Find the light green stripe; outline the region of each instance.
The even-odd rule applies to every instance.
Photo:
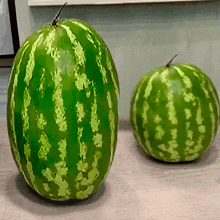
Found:
[[[115,129],[117,129],[115,124],[116,120],[116,117],[114,112],[112,108],[113,107],[112,96],[111,98],[111,94],[108,90],[107,94],[107,98],[109,110],[108,116],[109,114],[109,121],[111,134],[110,151],[110,159],[109,164],[107,170],[108,172],[110,168],[113,160],[115,145],[114,147],[115,137]],[[107,171],[103,179],[105,179],[108,173]]]
[[[166,84],[168,87],[171,86],[172,82],[171,84],[171,81],[168,76],[170,75],[170,73],[169,69],[166,69],[162,72],[161,73],[159,77],[162,83]]]
[[[171,131],[172,140],[176,140],[178,136],[177,135],[177,130],[178,129],[175,128],[171,129],[170,133]]]
[[[163,128],[160,124],[157,124],[156,128],[155,129],[156,131],[155,135],[155,139],[159,140],[163,140],[162,139],[165,134],[165,132]]]
[[[200,80],[201,80],[201,76],[199,76],[199,74],[195,71],[193,71],[192,74],[198,78]]]
[[[212,134],[211,141],[213,141],[215,135],[216,123],[216,118],[214,113],[214,109],[212,103],[209,103],[209,108],[211,116],[212,131]]]
[[[83,162],[81,159],[77,164],[77,169],[82,172],[87,172],[89,165],[87,162]],[[82,178],[79,179],[82,180]]]
[[[83,142],[81,142],[81,139],[83,135],[83,127],[78,127],[78,133],[77,131],[78,135],[78,142],[80,146],[80,156],[83,160],[84,161],[86,160],[87,148],[86,144]]]
[[[39,140],[38,141],[41,145],[39,150],[38,152],[38,156],[40,159],[47,160],[47,156],[49,152],[51,147],[52,147],[50,143],[49,142],[48,138],[45,132],[42,132],[42,133]]]
[[[36,110],[37,120],[36,118],[37,122],[37,128],[41,130],[41,132],[40,139],[38,141],[41,145],[39,151],[38,150],[38,155],[40,159],[47,160],[47,156],[50,150],[51,146],[51,144],[49,142],[48,137],[44,131],[44,127],[46,126],[47,122],[43,114],[44,113],[40,113],[40,115]]]
[[[136,121],[137,103],[140,92],[141,87],[140,86],[136,92],[134,90],[131,98],[131,101],[133,101],[133,105],[131,105],[131,109],[132,107],[131,111],[132,115],[131,116],[134,126],[134,130],[138,131],[136,130],[138,129]]]
[[[177,150],[174,149],[177,149],[179,145],[177,139],[178,139],[178,135],[177,128],[173,128],[172,130],[171,128],[171,132],[170,130],[172,138],[171,141],[168,142],[169,146],[168,152],[171,154],[170,159],[174,161],[178,161],[180,160],[180,156]]]
[[[200,84],[201,88],[203,91],[207,100],[208,99],[210,98],[209,91],[207,87],[206,81],[207,83],[206,78],[205,76],[200,74],[200,75],[202,82]]]
[[[200,84],[201,88],[203,91],[206,97],[206,99],[209,99],[210,98],[208,89],[206,89],[205,81],[203,81],[205,82]]]
[[[55,163],[56,172],[54,173],[52,172],[50,168],[45,168],[47,169],[42,170],[42,175],[46,177],[46,178],[49,182],[53,182],[59,187],[58,192],[58,196],[62,198],[63,199],[69,199],[70,192],[69,185],[65,179],[63,178],[67,175],[68,169],[66,165],[67,165],[65,160],[67,153],[66,147],[67,145],[66,139],[61,139],[58,144],[60,153],[59,157],[61,158],[61,161]],[[46,192],[50,192],[50,189],[48,184],[46,182],[44,185],[44,188]],[[53,195],[54,194],[50,193],[50,196],[53,197]]]
[[[102,146],[102,134],[98,133],[99,128],[100,120],[98,117],[98,113],[97,112],[98,108],[97,103],[97,95],[95,87],[93,87],[94,99],[94,101],[91,107],[91,119],[90,123],[92,130],[93,134],[93,138],[94,144],[96,147],[101,148]],[[94,156],[94,160],[92,164],[92,169],[88,172],[87,179],[86,177],[82,178],[81,182],[79,183],[83,186],[87,186],[89,187],[92,186],[93,182],[97,179],[100,173],[97,168],[98,164],[98,160],[102,157],[102,153],[98,150],[96,150]],[[88,194],[83,195],[87,197],[90,195]],[[80,191],[77,195],[78,196],[80,195]],[[86,192],[87,194],[87,191],[83,191]],[[83,192],[82,190],[81,193]],[[89,186],[87,185],[91,185]]]
[[[43,113],[38,114],[38,113],[36,110],[37,116],[37,128],[40,128],[38,129],[43,130],[45,126],[47,123],[46,119],[43,114]]]
[[[206,78],[207,77],[203,76],[203,84],[204,86],[202,88],[206,95],[206,98],[210,100],[210,94],[213,97],[214,101],[214,106],[210,103],[209,102],[209,107],[211,114],[212,131],[212,135],[211,138],[210,143],[212,142],[215,136],[215,133],[216,127],[219,122],[219,103],[218,96],[216,94],[212,84],[210,80],[208,79],[207,78],[208,84],[208,89],[206,89],[207,87],[205,86]],[[214,112],[214,108],[215,109],[217,110],[217,114],[216,116]],[[200,126],[200,131],[204,131],[205,130],[201,127]],[[216,117],[217,116],[217,119]]]
[[[65,160],[67,153],[67,148],[66,150],[67,144],[66,139],[63,139],[59,141],[58,146],[59,146],[58,150],[60,151],[60,155],[59,156],[63,162]]]
[[[75,79],[76,77],[75,84],[76,86],[79,91],[83,90],[85,88],[87,92],[86,96],[87,95],[88,98],[90,96],[89,85],[91,83],[89,79],[88,79],[86,74],[85,73],[79,74],[80,73],[75,73]]]
[[[78,175],[77,176],[75,180],[76,181],[76,185],[75,186],[78,191],[76,194],[76,198],[81,199],[87,198],[92,192],[94,188],[93,182],[98,178],[99,174],[99,172],[97,168],[98,162],[98,161],[101,157],[102,156],[100,151],[96,151],[94,156],[94,160],[92,164],[92,169],[88,172],[89,165],[86,161],[87,147],[85,143],[80,141],[83,135],[83,127],[78,127],[78,142],[80,146],[80,155],[81,159],[77,164]],[[94,102],[91,108],[91,120],[90,122],[92,129],[93,132],[97,132],[99,128],[99,120],[97,114],[97,100],[95,88],[94,89]],[[95,137],[97,137],[98,145],[100,144],[100,134],[96,133]],[[87,186],[87,190],[80,190],[81,186],[83,187]],[[85,178],[84,173],[86,176],[87,171],[88,173],[86,177]],[[78,120],[79,119],[79,115],[77,115]],[[95,139],[94,137],[93,135],[93,139]]]
[[[148,119],[147,115],[148,115],[147,111],[150,107],[147,102],[148,98],[150,95],[153,88],[152,85],[152,83],[156,77],[157,78],[160,75],[159,70],[152,75],[148,81],[148,83],[146,87],[145,86],[145,91],[144,96],[145,100],[143,104],[142,111],[143,111],[142,115],[143,121],[143,125],[144,127],[147,123],[148,125]],[[136,130],[138,135],[137,135],[139,143],[144,146],[145,145],[147,149],[146,149],[152,156],[156,156],[155,155],[152,149],[151,144],[149,140],[149,135],[147,130],[146,129],[143,133],[145,138],[145,143],[143,144],[141,140],[140,136],[138,133],[138,129],[136,121],[135,124],[137,128],[137,130]],[[161,129],[162,128],[158,126],[157,129],[156,137],[159,139],[164,135]],[[145,80],[145,76],[147,80],[147,74],[145,74],[145,75],[142,79],[144,84]],[[138,96],[140,95],[140,91],[138,92]],[[140,87],[140,89],[141,91],[142,84]],[[137,97],[138,100],[139,97]]]
[[[164,157],[164,153],[162,153],[165,152],[166,152],[170,154],[169,160],[172,161],[178,161],[180,160],[180,156],[177,150],[176,149],[178,148],[178,144],[177,140],[178,136],[177,130],[178,129],[174,128],[170,130],[170,132],[172,139],[165,145],[166,144],[162,144],[158,145],[158,148],[163,151],[163,152],[160,153],[160,156]],[[165,133],[165,131],[163,131],[163,136]]]
[[[87,32],[86,35],[87,40],[96,48],[94,49],[97,49],[97,45],[96,47],[95,42],[93,38],[92,34]]]
[[[185,115],[186,120],[190,119],[192,116],[191,110],[187,108],[184,109]]]
[[[102,75],[103,83],[105,84],[109,83],[108,82],[106,74],[106,70],[104,66],[102,64],[102,51],[100,50],[100,46],[98,46],[98,51],[99,55],[96,55],[96,62],[99,68],[100,72]]]
[[[27,142],[25,145],[25,151],[26,151],[25,155],[27,162],[27,163],[26,167],[30,178],[31,184],[32,185],[37,189],[35,178],[32,165],[29,159],[30,159],[31,150],[28,138],[27,133],[29,129],[29,118],[28,109],[30,105],[31,101],[31,98],[29,90],[28,90],[30,82],[33,76],[33,72],[35,67],[35,52],[38,45],[42,40],[43,34],[41,34],[36,40],[34,44],[32,46],[29,56],[28,62],[26,68],[26,74],[24,80],[24,81],[26,84],[24,92],[23,101],[22,115],[23,125],[23,135]]]
[[[29,54],[29,57],[28,62],[26,68],[26,74],[24,80],[27,86],[28,84],[29,86],[29,83],[32,77],[35,66],[35,52],[37,47],[41,42],[43,38],[43,32],[36,40],[32,46],[31,50]]]
[[[139,142],[144,150],[148,151],[146,152],[153,156],[155,156],[155,155],[152,148],[149,136],[148,130],[145,130],[143,133],[143,134],[145,138],[145,144],[144,142],[145,145],[143,145],[142,141]],[[138,135],[139,137],[139,134]],[[145,147],[146,146],[146,149]]]
[[[185,143],[187,147],[187,149],[192,147],[192,145],[193,147],[195,142],[193,140],[193,134],[194,134],[192,130],[190,128],[190,121],[188,121],[187,123],[186,121],[186,126],[187,138],[188,138],[185,142]]]
[[[91,107],[91,119],[90,123],[92,130],[93,134],[93,138],[94,144],[96,147],[101,148],[102,146],[102,134],[98,133],[97,133],[99,129],[100,119],[98,118],[97,109],[98,108],[97,103],[97,95],[95,87],[93,87],[94,99],[94,101]],[[96,150],[94,156],[94,160],[92,164],[92,168],[88,173],[87,177],[82,178],[81,182],[79,183],[83,186],[86,186],[91,187],[94,182],[98,177],[100,173],[97,168],[98,164],[98,160],[102,157],[102,153],[98,150]],[[87,191],[84,191],[84,196],[88,197],[89,195]],[[81,191],[77,193],[77,197],[79,197],[80,193],[83,193],[83,191]]]
[[[9,104],[10,106],[10,110],[11,116],[10,121],[12,136],[13,141],[11,142],[11,146],[14,154],[15,160],[16,161],[20,172],[24,174],[24,172],[20,162],[20,155],[17,146],[17,139],[15,129],[15,117],[14,113],[15,109],[15,92],[17,88],[19,72],[20,70],[20,66],[23,59],[23,57],[29,45],[29,42],[27,41],[23,44],[22,49],[23,49],[20,60],[19,60],[18,64],[14,62],[9,80],[10,84],[11,82],[13,73],[15,74],[14,78],[11,95],[11,99]],[[14,72],[15,70],[15,73]]]
[[[183,90],[183,96],[185,101],[188,102],[192,102],[196,100],[196,97],[192,94],[194,93],[188,92],[188,94],[184,88]]]
[[[45,88],[45,69],[43,69],[43,71],[42,75],[40,79],[39,91],[41,94],[41,98],[43,98],[45,94],[44,90]]]
[[[148,122],[148,116],[147,111],[148,113],[149,105],[148,103],[145,99],[143,103],[142,117],[143,121],[143,125],[147,124]]]
[[[87,38],[93,45],[98,51],[98,55],[96,57],[96,61],[102,75],[103,82],[104,84],[108,83],[106,74],[107,74],[105,67],[103,66],[101,62],[102,58],[102,49],[101,51],[102,46],[99,39],[95,38],[95,41],[93,38],[93,33],[88,27],[81,23],[80,22],[72,21],[72,23],[73,23],[81,28],[87,32]],[[111,74],[112,81],[113,81],[117,96],[118,98],[118,88],[115,77],[114,76],[114,72],[111,70],[113,69],[110,61],[108,55],[106,56],[106,60],[107,64],[109,70]],[[96,44],[97,42],[98,46],[97,48]],[[108,54],[108,51],[106,51],[106,55],[107,53]]]
[[[99,39],[97,38],[95,38],[95,42],[92,38],[93,34],[94,35],[90,29],[88,27],[81,23],[80,22],[72,21],[72,23],[73,23],[87,32],[87,38],[97,49],[98,51],[98,55],[96,55],[96,62],[99,68],[102,75],[103,83],[105,84],[109,83],[108,82],[106,74],[107,74],[105,67],[102,64],[101,59],[102,61],[102,46]],[[98,47],[96,47],[96,44],[94,43],[97,43],[98,45]],[[116,86],[115,90],[117,88]]]
[[[189,77],[187,77],[185,73],[179,68],[174,66],[173,68],[176,69],[180,76],[182,77],[183,81],[184,84],[187,89],[191,89],[192,87],[192,83]]]
[[[117,72],[115,75],[115,72],[113,70],[112,63],[109,58],[110,54],[109,56],[107,51],[106,61],[107,63],[107,67],[110,72],[112,81],[113,81],[114,86],[114,90],[116,94],[117,98],[119,98],[119,85],[118,87],[116,76],[117,78]]]
[[[115,122],[115,115],[112,109],[113,105],[112,98],[111,99],[111,94],[108,90],[107,95],[107,97],[109,109],[109,119],[111,134],[111,145],[110,143],[111,148],[110,161],[110,165],[112,162],[114,153],[114,149],[115,145],[114,147],[115,135],[115,129],[116,129],[115,125],[116,127]]]
[[[90,95],[89,86],[91,82],[90,81],[87,77],[87,75],[82,70],[84,69],[85,72],[85,65],[86,61],[85,52],[81,44],[77,40],[75,35],[69,27],[64,24],[62,24],[61,27],[63,27],[65,29],[73,47],[74,52],[76,61],[74,68],[75,84],[78,90],[80,91],[84,89],[85,88],[87,92],[87,97],[91,96]],[[81,71],[77,71],[79,70],[79,67],[81,67]]]
[[[211,93],[213,97],[215,104],[214,103],[215,107],[213,107],[217,109],[217,116],[219,119],[219,106],[218,93],[217,95],[213,87],[213,86],[209,80],[208,82],[208,86]],[[220,121],[217,121],[217,125],[219,122]]]
[[[98,55],[96,55],[96,62],[102,75],[103,83],[105,84],[109,83],[108,82],[106,74],[106,70],[104,66],[103,66],[101,61],[102,61],[103,48],[101,44],[99,39],[95,38],[96,42],[98,45],[97,49],[98,51]]]
[[[114,112],[112,108],[113,108],[113,104],[111,94],[108,90],[107,93],[107,98],[109,110],[108,116],[109,114],[109,121],[111,134],[110,151],[110,159],[109,164],[107,170],[109,171],[110,168],[113,160],[115,145],[114,147],[115,137],[115,129],[117,129],[115,124],[116,120],[116,117]],[[107,171],[103,179],[105,179],[108,173]]]
[[[97,110],[98,109],[97,102],[97,96],[95,87],[93,87],[94,95],[94,102],[91,107],[91,118],[90,123],[92,130],[92,132],[97,132],[99,128],[100,120],[98,117]]]
[[[151,145],[148,139],[148,133],[146,130],[144,131],[145,143],[142,143],[142,141],[138,131],[138,127],[136,118],[137,114],[137,103],[139,100],[140,92],[144,84],[148,79],[148,75],[146,74],[142,77],[140,85],[139,83],[138,86],[138,88],[136,92],[133,95],[132,99],[134,98],[132,109],[133,114],[132,117],[131,115],[134,126],[134,130],[135,136],[136,137],[138,142],[143,147],[141,148],[145,149],[144,145],[146,145],[147,149],[146,150],[152,154],[150,155],[154,155],[154,154],[152,150]],[[143,105],[142,111],[147,111],[145,110],[148,109],[148,104],[146,100],[144,102],[144,107]],[[147,116],[147,112],[144,116],[144,120],[143,122],[144,124],[148,122]],[[158,75],[159,73],[160,72],[155,73]],[[150,83],[148,80],[148,84]],[[143,108],[147,108],[145,109]],[[142,115],[143,117],[143,114]]]
[[[201,125],[203,123],[204,119],[202,116],[202,110],[200,101],[198,101],[198,105],[199,105],[197,109],[196,116],[196,121],[198,125]]]
[[[51,29],[46,38],[44,41],[46,54],[52,57],[55,63],[56,62],[58,61],[60,57],[59,53],[58,48],[54,46],[54,42],[57,37],[56,29],[54,28],[55,29]]]
[[[206,129],[205,125],[203,125],[204,118],[202,116],[202,112],[201,103],[202,102],[198,101],[198,106],[199,104],[196,114],[196,122],[198,126],[198,131],[201,133],[205,133]]]
[[[86,62],[85,52],[81,44],[75,40],[76,41],[72,42],[73,38],[72,40],[70,36],[70,38],[73,45],[74,43],[75,48],[74,46],[75,53],[77,60],[77,64],[81,66],[84,66]]]
[[[186,128],[187,134],[187,138],[191,140],[193,139],[193,132],[194,131],[190,130],[190,122],[186,122]]]
[[[58,196],[60,196],[63,198],[68,198],[70,194],[70,190],[69,185],[66,180],[63,179],[66,177],[68,170],[67,164],[65,160],[67,153],[67,148],[66,150],[67,144],[66,139],[61,139],[58,144],[59,148],[57,149],[60,151],[60,155],[59,156],[61,159],[62,160],[55,164],[56,170],[57,170],[56,175],[54,179],[54,181],[59,187],[58,192]]]
[[[197,72],[197,69],[196,69],[192,66],[188,64],[181,64],[181,66],[185,67],[196,72]]]
[[[78,199],[82,199],[87,198],[90,194],[91,196],[91,194],[94,189],[94,185],[89,185],[86,190],[82,191],[78,191],[76,194],[76,198]]]
[[[85,52],[81,44],[77,40],[75,35],[69,27],[63,24],[59,26],[63,27],[65,29],[70,40],[72,45],[73,45],[73,49],[75,50],[76,62],[76,67],[77,65],[84,66],[86,61]]]
[[[39,189],[38,188],[36,184],[36,181],[35,176],[33,171],[33,167],[31,161],[30,163],[31,156],[31,152],[30,145],[29,143],[25,143],[24,148],[24,153],[27,161],[26,168],[29,175],[31,184],[33,185],[35,189]]]
[[[158,122],[159,124],[161,120],[162,120],[160,116],[158,115],[156,115],[154,119],[154,122],[158,124]]]
[[[196,98],[192,92],[189,91],[192,89],[192,83],[190,79],[180,68],[176,67],[174,67],[182,78],[184,85],[185,88],[183,90],[183,96],[185,101],[188,102],[192,102],[196,103],[194,102],[196,99]]]
[[[193,160],[196,159],[199,155],[199,153],[197,152],[201,151],[201,150],[203,147],[202,142],[205,137],[204,135],[200,135],[198,139],[198,141],[196,145],[195,144],[193,148],[193,146],[189,146],[186,148],[185,148],[184,152],[186,156],[185,155],[185,159],[191,161],[189,160]]]
[[[53,93],[52,99],[54,103],[55,119],[56,122],[58,126],[60,131],[65,132],[67,131],[67,123],[65,113],[64,101],[63,100],[62,93],[63,89],[62,91],[63,86],[62,82],[61,69],[57,68],[57,70],[55,70],[52,76],[52,79],[55,85]]]
[[[90,28],[87,27],[87,26],[80,22],[75,20],[76,21],[73,20],[71,21],[70,22],[76,25],[84,30],[89,33],[92,34],[92,30],[91,32]]]
[[[138,131],[137,123],[136,118],[137,107],[137,103],[139,99],[140,92],[142,87],[145,82],[146,79],[147,81],[148,76],[146,75],[144,75],[141,80],[141,84],[138,84],[138,89],[136,86],[135,90],[134,90],[132,95],[133,105],[131,106],[132,108],[133,115],[131,115],[132,119],[132,120],[134,123],[135,130]]]
[[[49,169],[51,168],[46,167],[48,168],[42,170],[42,175],[46,178],[48,182],[50,182],[54,181],[53,172]],[[48,183],[44,183],[43,185],[44,189],[46,192],[50,192],[50,189]],[[53,197],[53,194],[51,193],[48,195],[51,197]]]
[[[80,192],[81,192],[82,195],[84,193],[82,191],[79,191],[81,187],[83,184],[85,185],[87,179],[88,178],[84,177],[85,172],[87,172],[89,165],[86,161],[87,149],[87,145],[81,139],[83,136],[83,127],[80,127],[79,124],[77,130],[78,128],[77,134],[79,147],[80,149],[80,153],[79,155],[81,159],[77,164],[77,168],[78,172],[77,176],[75,180],[76,181],[75,188],[76,188],[78,192],[77,193],[76,198],[80,198]],[[77,87],[79,91],[86,87],[88,88],[88,86],[90,83],[85,74],[80,75],[76,73],[77,77],[76,87]],[[77,102],[76,107],[77,109],[76,114],[77,118],[77,122],[78,124],[82,122],[85,116],[85,111],[83,103]],[[92,123],[91,126],[92,127],[93,122],[94,122],[92,118],[90,123]],[[96,108],[95,110],[93,105],[93,110],[97,111],[97,110]],[[90,90],[89,94],[89,96],[91,92]],[[96,102],[96,101],[97,100],[93,101]],[[94,87],[93,83],[92,84]]]
[[[153,73],[155,74],[151,76],[148,82],[148,85],[146,86],[144,96],[145,100],[147,100],[150,95],[151,92],[153,87],[152,88],[152,83],[154,80],[154,79],[158,77],[160,73],[159,72],[158,70],[157,72]]]
[[[47,167],[47,168],[42,170],[42,174],[45,178],[46,177],[47,180],[49,181],[53,181],[53,179],[54,179],[52,175],[52,171]]]
[[[134,99],[133,104],[131,107],[132,109],[132,113],[131,117],[134,125],[134,132],[137,134],[136,137],[137,138],[139,143],[141,143],[141,141],[140,137],[137,132],[138,131],[138,127],[136,117],[137,107],[137,103],[139,96],[142,85],[144,82],[144,80],[143,80],[141,85],[139,86],[137,91],[131,95],[133,96],[132,99]]]
[[[93,139],[94,143],[97,148],[101,148],[103,143],[102,138],[102,134],[98,133],[96,133],[95,135],[94,133]]]
[[[80,103],[78,100],[76,106],[77,121],[78,123],[82,122],[82,121],[85,116],[85,112],[83,103]]]
[[[46,192],[49,192],[50,190],[49,184],[47,183],[43,183],[43,187]]]
[[[85,186],[92,185],[94,182],[98,177],[100,173],[97,168],[98,162],[98,160],[102,157],[102,153],[100,151],[96,151],[94,155],[94,160],[92,164],[92,168],[88,173],[87,177],[83,177],[83,175],[77,176],[80,178],[78,179],[79,183],[78,186],[81,185],[81,186]],[[88,164],[80,161],[77,165],[78,169],[82,171],[81,173],[84,172],[86,172],[88,168]]]
[[[28,132],[29,126],[29,119],[28,108],[29,106],[31,101],[31,97],[27,87],[25,87],[24,95],[23,104],[22,112],[23,128],[23,134],[24,138],[26,135],[27,130]]]
[[[178,144],[177,140],[172,140],[168,142],[169,146],[169,148],[167,150],[168,153],[170,153],[170,160],[173,161],[178,161],[180,160],[180,156],[177,150],[174,149],[178,148]]]
[[[35,53],[38,43],[42,40],[43,34],[41,34],[37,39],[33,45],[32,46],[31,50],[29,54],[29,57],[28,62],[26,68],[26,74],[24,80],[26,84],[25,90],[24,93],[23,107],[22,111],[23,127],[23,135],[26,136],[26,132],[29,128],[29,116],[27,112],[28,112],[28,108],[30,104],[31,100],[30,94],[28,89],[30,81],[33,76],[33,72],[35,67]]]
[[[23,58],[27,49],[28,49],[29,43],[29,42],[27,39],[23,44],[21,48],[19,49],[18,54],[22,53],[21,54],[21,55],[19,59],[19,62],[16,61],[18,60],[14,60],[12,67],[11,72],[12,73],[15,71],[15,75],[18,74],[19,74],[21,64],[23,60]],[[11,82],[13,74],[11,74],[10,74],[9,78],[9,82]]]
[[[173,125],[177,125],[178,123],[177,115],[176,114],[176,110],[174,104],[174,96],[172,92],[173,91],[169,91],[167,94],[167,99],[168,101],[166,105],[167,109],[168,117],[170,121]]]

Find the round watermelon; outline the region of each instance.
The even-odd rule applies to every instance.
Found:
[[[118,123],[118,108],[119,84],[115,66],[107,46],[97,32],[87,24],[79,20],[69,19],[58,20],[58,15],[52,23],[41,27],[28,37],[19,50],[14,60],[9,81],[7,108],[7,123],[11,149],[15,161],[20,172],[24,177],[25,181],[39,194],[52,200],[84,199],[95,193],[106,177],[112,163],[117,139]]]
[[[131,98],[130,115],[130,119],[134,135],[140,146],[151,156],[161,161],[170,162],[179,162],[192,161],[200,157],[211,145],[216,134],[219,122],[219,99],[215,88],[209,77],[205,74],[197,67],[188,63],[170,65],[170,61],[167,66],[156,68],[143,76],[135,88]]]

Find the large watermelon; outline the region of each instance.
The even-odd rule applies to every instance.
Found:
[[[11,148],[15,161],[20,172],[31,187],[41,195],[52,200],[84,199],[92,195],[100,186],[106,177],[112,163],[116,145],[118,126],[118,107],[119,85],[117,74],[111,55],[106,45],[94,29],[82,21],[70,19],[58,20],[56,16],[53,22],[40,28],[28,37],[19,50],[15,58],[12,68],[8,87],[7,122]]]
[[[167,66],[156,68],[143,76],[135,88],[131,97],[130,119],[134,135],[140,146],[151,156],[159,160],[167,162],[175,162],[192,161],[198,158],[211,146],[217,131],[219,120],[219,98],[212,82],[200,69],[193,65],[189,64],[177,64],[171,65],[168,62]]]

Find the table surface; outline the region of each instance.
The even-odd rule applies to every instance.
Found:
[[[62,219],[69,220],[81,220],[91,219],[100,220],[119,219],[134,220],[138,219],[157,220],[198,220],[215,220],[220,219],[219,160],[219,152],[220,136],[218,132],[214,142],[207,152],[199,159],[191,163],[173,164],[158,162],[147,155],[137,144],[130,129],[120,129],[118,135],[118,140],[113,163],[109,173],[106,179],[97,192],[91,197],[80,202],[75,202],[71,201],[60,203],[50,202],[38,196],[28,187],[23,178],[19,173],[13,159],[10,148],[7,130],[6,119],[0,119],[0,220],[22,219],[31,220],[39,219],[54,220]]]

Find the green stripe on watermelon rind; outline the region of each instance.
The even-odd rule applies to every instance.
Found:
[[[23,44],[22,48],[20,50],[20,54],[17,54],[14,60],[11,72],[9,79],[8,99],[7,108],[8,108],[7,113],[8,125],[9,135],[10,139],[11,147],[16,164],[17,165],[19,170],[22,174],[24,177],[24,173],[20,160],[21,160],[19,151],[17,148],[17,139],[15,131],[15,117],[14,113],[15,105],[15,93],[17,86],[20,67],[24,54],[27,49],[29,45],[29,41],[27,39]],[[10,136],[10,132],[12,132],[12,136]],[[12,86],[12,92],[10,88],[10,87]],[[18,65],[17,63],[18,61]]]

